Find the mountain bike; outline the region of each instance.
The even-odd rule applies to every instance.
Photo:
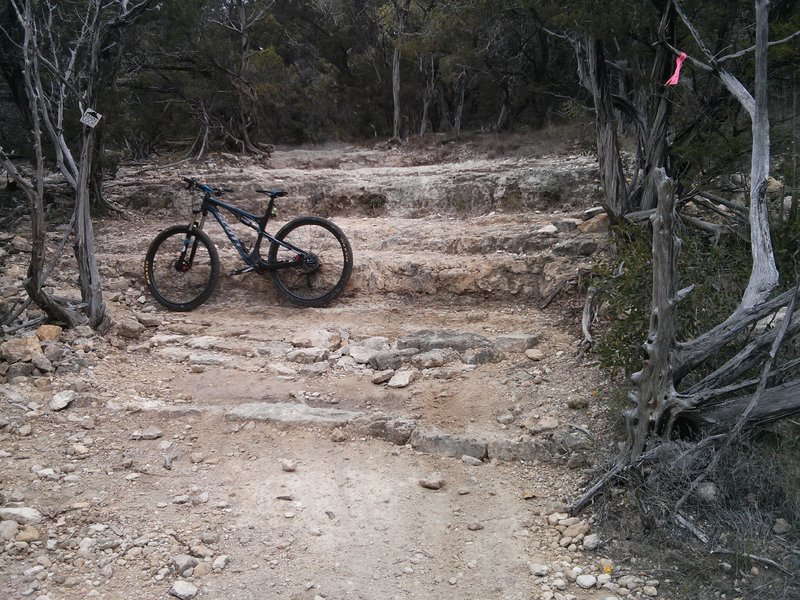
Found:
[[[265,230],[271,216],[275,216],[275,199],[288,195],[283,189],[258,189],[254,191],[268,195],[269,201],[263,217],[250,213],[219,199],[232,189],[214,187],[183,176],[187,190],[202,192],[202,202],[198,208],[193,200],[190,224],[172,226],[160,232],[151,243],[146,254],[144,268],[147,285],[154,298],[163,306],[173,311],[188,311],[197,308],[209,299],[218,285],[220,276],[220,261],[217,249],[203,228],[209,213],[217,221],[244,263],[244,267],[230,272],[235,275],[251,272],[269,273],[278,291],[283,297],[300,306],[311,307],[325,306],[341,294],[352,272],[353,258],[350,243],[340,228],[324,218],[312,216],[297,217],[284,224],[274,236]],[[240,222],[256,232],[250,248],[240,239],[222,214],[224,209]],[[267,243],[266,260],[260,252]]]

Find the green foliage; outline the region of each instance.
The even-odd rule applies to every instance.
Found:
[[[652,244],[649,230],[632,225],[616,230],[616,263],[601,263],[596,266],[591,284],[597,287],[604,303],[606,317],[596,347],[601,366],[617,377],[631,374],[642,367],[641,346],[647,338],[650,317],[652,289]],[[735,236],[726,236],[717,244],[711,244],[706,237],[691,229],[683,229],[678,233],[684,244],[678,262],[679,288],[695,285],[691,293],[680,302],[678,310],[678,337],[683,340],[690,339],[719,323],[737,306],[747,282],[751,263],[748,245]]]

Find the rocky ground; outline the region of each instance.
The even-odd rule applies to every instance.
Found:
[[[602,377],[593,362],[577,358],[580,341],[579,299],[566,292],[545,310],[538,308],[551,289],[588,266],[602,250],[605,223],[590,210],[594,166],[586,157],[463,158],[460,162],[427,164],[420,152],[342,149],[276,152],[270,166],[256,160],[221,155],[203,163],[126,167],[108,189],[125,213],[97,222],[98,258],[115,327],[103,337],[86,328],[29,327],[5,336],[0,348],[0,586],[12,599],[155,598],[245,598],[340,599],[446,598],[575,600],[669,596],[669,583],[656,580],[634,560],[612,561],[612,541],[597,535],[590,513],[570,518],[565,507],[613,447]],[[183,174],[236,185],[233,203],[256,205],[248,190],[269,180],[295,194],[280,208],[283,219],[309,210],[330,215],[350,237],[357,267],[345,295],[328,308],[302,310],[282,303],[267,279],[224,275],[220,290],[207,304],[188,314],[169,313],[156,305],[145,289],[140,267],[148,242],[161,227],[186,220],[188,196],[174,183]],[[0,240],[0,296],[8,302],[19,296],[28,247],[24,216],[9,211]],[[75,295],[67,264],[52,283],[57,295]],[[218,228],[209,227],[228,270],[237,266]]]

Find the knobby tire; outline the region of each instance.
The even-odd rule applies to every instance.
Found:
[[[285,298],[298,305],[308,307],[320,307],[328,304],[342,293],[351,275],[353,267],[353,258],[351,246],[345,235],[340,228],[331,222],[320,217],[307,216],[296,218],[284,225],[275,236],[277,240],[286,241],[306,252],[312,253],[319,260],[316,265],[292,266],[269,271],[279,293]],[[270,246],[268,257],[270,263],[292,259],[296,254],[273,242]]]
[[[202,231],[183,225],[177,225],[164,230],[153,240],[148,249],[145,260],[145,276],[148,287],[154,298],[163,306],[174,311],[190,311],[200,306],[209,299],[218,285],[220,274],[220,263],[217,250],[210,238]],[[188,243],[183,263],[178,261],[187,238]]]

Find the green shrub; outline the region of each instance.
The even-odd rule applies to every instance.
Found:
[[[650,317],[652,289],[652,243],[649,228],[633,225],[626,225],[615,230],[616,244],[616,260],[596,265],[591,284],[599,290],[606,309],[606,317],[600,327],[596,351],[602,367],[616,377],[637,371],[641,368],[643,359],[641,348],[647,337]],[[727,235],[717,244],[710,243],[707,237],[693,229],[680,228],[678,235],[683,243],[677,266],[678,289],[693,285],[694,289],[680,303],[678,309],[678,340],[691,339],[722,321],[736,308],[748,280],[751,262],[749,247],[739,236]]]

